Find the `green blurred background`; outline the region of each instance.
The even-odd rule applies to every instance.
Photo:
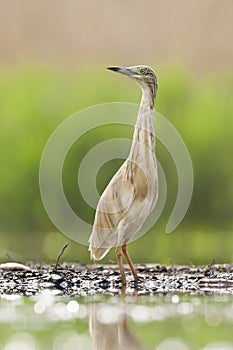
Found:
[[[151,231],[130,245],[130,252],[135,262],[182,263],[210,263],[214,259],[218,262],[232,262],[233,204],[233,164],[232,160],[233,140],[233,64],[232,23],[233,3],[229,1],[197,1],[193,3],[182,0],[152,1],[108,1],[108,5],[103,1],[61,1],[51,2],[43,0],[39,2],[26,0],[22,2],[13,1],[1,1],[0,44],[0,70],[1,163],[0,174],[0,261],[16,260],[24,263],[29,260],[53,262],[65,242],[71,243],[63,255],[63,261],[90,262],[87,247],[69,240],[52,224],[43,207],[39,189],[39,165],[44,146],[54,129],[69,116],[84,108],[102,103],[118,101],[139,103],[141,93],[138,87],[130,81],[106,71],[105,66],[112,65],[150,64],[159,76],[159,90],[155,109],[167,118],[177,129],[185,141],[192,159],[194,171],[194,191],[190,207],[182,223],[172,234],[165,234],[166,224],[175,201],[177,189],[177,173],[173,162],[164,146],[158,142],[157,154],[167,177],[168,194],[164,212]],[[75,211],[91,223],[94,214],[81,199],[77,186],[78,163],[90,148],[109,137],[132,137],[132,129],[108,127],[86,137],[72,149],[64,165],[63,184],[68,199]],[[97,187],[101,192],[120,164],[119,159],[103,166],[97,178]],[[112,250],[102,262],[106,263],[117,260]]]

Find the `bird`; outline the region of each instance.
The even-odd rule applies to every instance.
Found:
[[[106,68],[111,71],[119,73],[128,77],[140,85],[142,92],[142,96],[134,129],[132,143],[129,154],[127,158],[112,178],[100,197],[96,209],[94,221],[91,234],[89,240],[89,247],[90,255],[92,260],[102,260],[112,247],[116,247],[116,255],[120,273],[122,286],[126,286],[126,279],[122,256],[124,255],[131,271],[135,281],[138,281],[138,275],[127,250],[127,245],[130,239],[142,226],[148,216],[155,206],[158,198],[158,177],[155,147],[154,114],[154,108],[158,87],[157,77],[152,68],[144,65],[136,65],[138,66],[122,67],[113,66]]]

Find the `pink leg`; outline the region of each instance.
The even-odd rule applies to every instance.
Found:
[[[125,286],[126,284],[126,280],[125,276],[123,263],[122,260],[121,248],[120,246],[116,248],[116,254],[119,267],[121,276],[122,285]]]
[[[136,271],[129,255],[127,251],[127,247],[125,243],[122,247],[122,251],[127,260],[128,263],[134,277],[134,280],[138,280],[137,272]]]

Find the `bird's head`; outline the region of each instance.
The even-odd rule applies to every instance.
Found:
[[[136,65],[138,66],[124,67],[108,67],[107,69],[120,73],[129,77],[133,80],[137,82],[142,88],[142,89],[146,89],[149,88],[149,89],[152,93],[153,97],[155,97],[158,86],[157,82],[157,78],[152,68],[148,66],[142,65]]]

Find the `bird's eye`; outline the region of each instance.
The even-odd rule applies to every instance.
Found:
[[[146,73],[146,69],[142,68],[140,70],[140,74],[143,75],[147,74]]]

